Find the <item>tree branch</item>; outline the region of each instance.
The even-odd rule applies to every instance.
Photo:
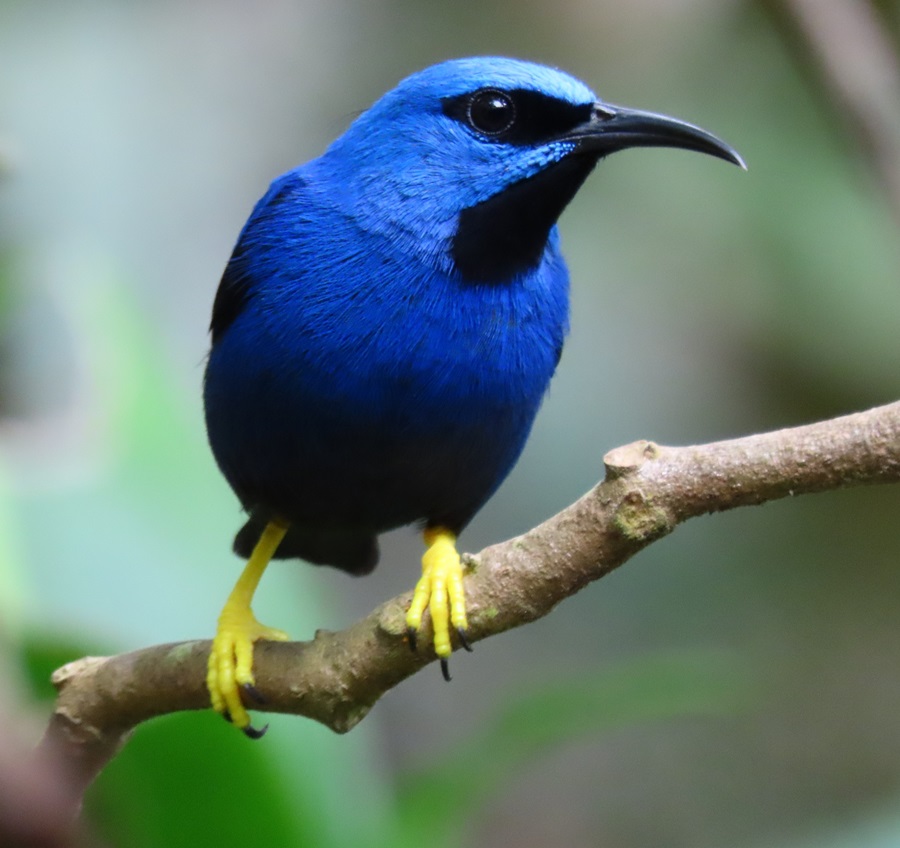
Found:
[[[690,517],[789,496],[836,489],[852,485],[900,481],[900,402],[825,422],[700,446],[666,448],[643,440],[614,450],[605,455],[606,479],[572,505],[528,533],[467,557],[466,591],[469,605],[470,640],[477,641],[547,615],[558,603],[609,572]],[[210,640],[156,646],[109,658],[86,657],[62,667],[52,677],[60,694],[42,744],[64,758],[84,789],[126,742],[132,729],[143,720],[171,712],[207,708],[205,672]],[[311,642],[260,642],[255,649],[256,684],[266,703],[253,709],[307,716],[342,734],[357,725],[385,692],[436,658],[430,651],[411,652],[405,640],[405,610],[410,600],[409,592],[385,603],[341,633],[319,631]],[[427,632],[420,644],[429,645]]]

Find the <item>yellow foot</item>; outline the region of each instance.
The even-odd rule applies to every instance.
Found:
[[[207,672],[207,683],[213,708],[252,738],[259,738],[267,729],[255,730],[251,725],[250,717],[241,699],[241,689],[256,703],[262,703],[263,699],[256,689],[252,668],[254,642],[260,639],[285,642],[289,637],[285,632],[260,624],[248,606],[243,608],[231,607],[226,604],[221,616],[210,654]]]
[[[254,701],[260,704],[264,701],[256,689],[253,671],[253,644],[258,640],[286,641],[289,637],[283,631],[264,626],[255,617],[250,606],[254,592],[265,569],[287,530],[287,525],[273,520],[265,528],[219,617],[217,632],[212,645],[207,668],[207,684],[213,709],[222,715],[252,738],[260,738],[268,727],[257,730],[251,726],[250,717],[241,699],[241,689]]]
[[[416,586],[411,604],[406,617],[407,632],[411,648],[416,649],[417,638],[425,609],[429,609],[434,635],[434,649],[441,661],[441,667],[444,678],[449,681],[450,677],[447,659],[452,652],[450,625],[456,630],[461,644],[466,650],[471,651],[466,635],[467,628],[466,605],[463,584],[463,569],[456,547],[456,535],[443,528],[428,528],[423,534],[427,548],[422,561],[423,574]]]

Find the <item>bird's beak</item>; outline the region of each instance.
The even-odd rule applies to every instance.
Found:
[[[708,154],[733,163],[746,170],[746,165],[737,151],[717,137],[694,125],[664,115],[597,102],[594,106],[591,118],[565,135],[566,140],[578,141],[578,152],[593,153],[599,157],[627,148],[639,146],[655,146],[681,148]]]

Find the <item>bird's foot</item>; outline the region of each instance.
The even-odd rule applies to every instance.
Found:
[[[411,648],[416,649],[417,637],[425,610],[428,609],[432,620],[434,649],[441,662],[442,672],[446,680],[450,680],[447,658],[452,652],[450,628],[456,629],[461,645],[467,650],[472,650],[466,638],[467,628],[466,604],[463,583],[463,568],[456,547],[456,535],[443,528],[429,528],[423,533],[427,548],[422,561],[423,573],[415,588],[413,598],[406,617],[407,632]]]
[[[261,624],[255,617],[250,606],[253,595],[261,577],[287,530],[287,524],[273,519],[265,528],[220,615],[208,662],[207,683],[213,709],[239,728],[250,738],[259,738],[267,729],[257,730],[251,726],[249,715],[241,700],[241,689],[253,701],[261,704],[262,698],[256,689],[253,671],[253,645],[256,640],[286,641],[289,637],[284,632]]]
[[[255,617],[249,606],[233,604],[229,602],[222,611],[208,661],[207,682],[213,709],[222,715],[251,738],[259,738],[266,729],[256,730],[251,726],[250,717],[241,698],[242,690],[253,700],[259,703],[263,700],[256,689],[252,667],[253,663],[253,644],[258,640],[287,641],[289,637],[284,631],[262,625]]]

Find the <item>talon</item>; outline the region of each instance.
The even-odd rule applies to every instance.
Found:
[[[241,687],[251,700],[260,705],[266,705],[267,700],[253,683],[244,683]]]
[[[449,663],[447,658],[441,657],[440,660],[441,671],[443,677],[446,682],[451,682],[452,679],[449,672]]]
[[[417,648],[417,632],[415,628],[411,627],[407,627],[407,637],[410,648],[413,653],[415,653]]]
[[[222,713],[220,713],[222,717],[227,723],[232,724],[232,718],[229,710],[225,709]]]
[[[473,649],[468,640],[465,628],[457,627],[456,631],[461,645],[467,652],[473,652]]]
[[[251,740],[256,740],[260,739],[265,735],[269,728],[269,724],[265,724],[261,729],[256,729],[249,725],[246,727],[242,728],[242,732]]]

